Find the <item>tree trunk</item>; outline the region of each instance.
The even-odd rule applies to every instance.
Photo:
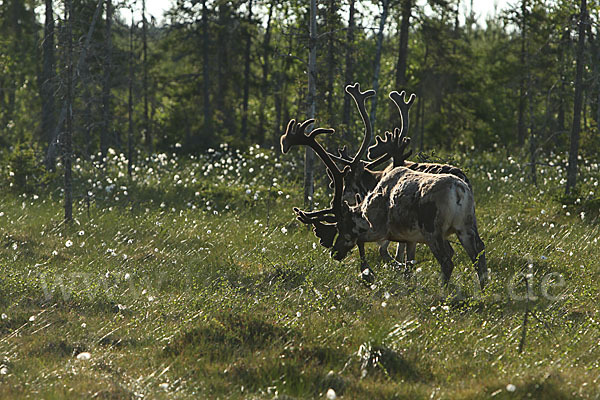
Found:
[[[202,38],[203,78],[202,82],[203,88],[203,103],[204,123],[203,127],[205,135],[210,135],[212,128],[212,113],[210,101],[210,82],[209,61],[210,57],[209,50],[208,11],[207,0],[202,0]]]
[[[526,34],[527,26],[527,0],[522,0],[521,5],[521,41],[520,64],[522,69],[519,87],[518,123],[518,130],[517,134],[518,144],[521,149],[524,144],[525,138],[525,119],[526,97],[526,81],[525,77],[526,59],[526,42],[527,38]]]
[[[335,101],[334,94],[334,82],[336,75],[336,63],[335,36],[333,33],[335,30],[335,22],[337,11],[337,0],[329,0],[328,15],[328,19],[327,23],[329,32],[328,39],[327,77],[326,98],[326,104],[328,123],[329,126],[337,126],[337,122],[335,117],[334,106]],[[328,141],[333,137],[329,134]]]
[[[252,40],[251,29],[253,12],[252,8],[253,4],[253,0],[249,0],[248,5],[247,30],[246,33],[245,59],[243,97],[242,109],[242,140],[246,141],[248,130],[247,126],[248,120],[248,110],[249,94],[250,76],[251,50]]]
[[[269,7],[267,24],[262,46],[263,50],[262,79],[261,87],[262,89],[262,96],[259,107],[259,114],[257,134],[257,142],[262,145],[265,143],[265,106],[266,106],[269,89],[270,58],[271,50],[270,45],[271,35],[272,17],[275,6],[275,2],[272,2]]]
[[[315,100],[316,102],[316,79],[317,75],[316,64],[317,36],[316,14],[317,14],[316,0],[310,0],[309,54],[308,73],[308,115],[310,120],[315,117],[316,109]],[[312,149],[307,146],[305,150],[304,190],[304,203],[305,207],[312,211],[314,191],[314,154]],[[312,126],[308,129],[312,130]]]
[[[72,113],[73,105],[73,85],[72,32],[72,4],[71,0],[66,0],[65,6],[66,40],[66,98],[67,109],[66,116],[66,127],[62,143],[63,149],[64,179],[64,220],[67,224],[72,221],[72,174],[71,165],[72,149],[73,117]]]
[[[530,141],[530,162],[532,182],[537,187],[537,171],[536,167],[537,159],[536,157],[537,153],[537,140],[536,133],[534,128],[533,99],[532,100],[533,92],[532,87],[533,87],[531,74],[529,74],[528,79],[528,91],[529,119]]]
[[[232,110],[230,98],[231,78],[231,62],[229,56],[231,39],[229,33],[231,21],[230,15],[232,11],[230,2],[221,2],[218,7],[219,17],[219,22],[218,41],[224,45],[217,46],[217,61],[218,65],[217,72],[217,83],[218,91],[215,97],[215,104],[220,116],[229,135],[234,138],[237,135],[236,128],[236,120],[231,116],[235,115]]]
[[[111,132],[112,128],[112,115],[110,102],[111,81],[112,55],[112,43],[111,39],[112,19],[112,0],[106,0],[106,6],[105,57],[102,98],[103,108],[102,106],[103,113],[102,132],[101,130],[100,140],[101,154],[103,158],[106,157],[108,148],[112,140],[112,136]]]
[[[374,67],[373,90],[378,91],[379,87],[379,78],[381,62],[381,58],[383,39],[383,33],[385,26],[388,14],[389,0],[383,0],[382,3],[383,8],[381,13],[378,35],[377,33],[376,51]],[[374,128],[376,121],[377,95],[372,98],[370,117],[372,128]]]
[[[404,0],[402,3],[402,16],[400,26],[399,38],[398,57],[396,66],[395,87],[396,90],[400,90],[404,89],[407,83],[406,73],[408,53],[408,41],[412,4],[412,0]],[[391,118],[392,126],[400,126],[400,118],[398,114],[395,105],[391,104]]]
[[[147,30],[146,7],[146,0],[142,0],[142,53],[142,92],[144,108],[143,121],[143,125],[144,137],[147,149],[150,154],[152,154],[154,150],[153,145],[153,140],[149,116],[148,81],[148,69],[147,46]]]
[[[41,88],[42,111],[41,132],[42,137],[45,143],[50,143],[52,136],[52,131],[55,125],[55,105],[54,100],[55,68],[54,41],[54,25],[53,4],[53,0],[45,0],[45,15],[44,30],[43,53],[43,64]]]
[[[129,49],[128,62],[129,66],[128,89],[128,138],[127,142],[128,154],[127,158],[128,160],[127,166],[128,174],[130,180],[132,176],[134,151],[133,150],[134,146],[133,141],[133,87],[133,39],[134,25],[133,10],[132,12],[131,23],[129,35]]]
[[[578,30],[578,38],[576,62],[575,90],[574,105],[574,112],[570,140],[569,159],[567,171],[567,179],[565,192],[568,196],[576,185],[577,171],[577,163],[580,134],[580,124],[582,104],[583,84],[584,53],[585,49],[585,26],[588,21],[586,0],[581,0],[580,20]]]
[[[350,0],[350,5],[346,41],[345,67],[344,80],[344,86],[354,83],[353,68],[354,35],[355,23],[354,21],[355,17],[355,0]],[[342,124],[343,130],[342,134],[344,141],[348,140],[348,135],[350,119],[350,111],[351,101],[350,96],[343,94]]]

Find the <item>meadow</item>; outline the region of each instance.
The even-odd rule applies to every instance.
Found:
[[[474,186],[480,235],[485,242],[492,281],[482,293],[478,288],[475,273],[463,248],[453,239],[455,268],[449,288],[439,286],[439,266],[428,249],[420,244],[413,276],[408,279],[396,268],[381,261],[374,245],[368,246],[367,255],[376,275],[374,286],[365,285],[358,276],[358,250],[342,262],[334,261],[310,231],[296,220],[291,207],[302,205],[300,153],[283,157],[273,150],[254,147],[242,152],[222,146],[199,157],[162,154],[139,160],[130,179],[124,156],[111,150],[107,161],[77,159],[74,165],[74,222],[64,225],[59,177],[22,189],[17,185],[19,172],[5,162],[0,168],[3,188],[0,199],[0,398],[120,398],[302,399],[306,398],[389,399],[457,399],[600,398],[600,252],[599,248],[600,166],[595,162],[582,161],[578,193],[564,197],[565,155],[555,153],[539,162],[536,185],[532,184],[529,167],[499,150],[495,152],[454,154],[451,161],[465,170]],[[330,201],[324,178],[318,181],[315,201],[323,205]]]

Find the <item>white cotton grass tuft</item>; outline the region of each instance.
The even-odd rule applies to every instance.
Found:
[[[510,383],[508,385],[507,383],[506,390],[509,392],[515,392],[516,390],[516,386],[514,384]]]
[[[335,400],[337,397],[337,395],[334,389],[330,388],[327,390],[326,397],[329,400]]]
[[[91,359],[91,354],[88,352],[83,352],[81,353],[80,353],[75,357],[79,360],[81,360],[85,361]]]

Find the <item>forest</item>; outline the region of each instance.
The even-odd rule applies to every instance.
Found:
[[[241,149],[253,144],[275,146],[289,119],[307,117],[312,103],[320,125],[334,128],[340,133],[327,144],[332,148],[341,143],[357,148],[360,122],[353,114],[351,101],[342,89],[355,81],[380,93],[370,106],[371,121],[377,133],[397,124],[398,114],[382,94],[404,89],[417,95],[410,130],[416,151],[442,150],[467,152],[503,149],[535,167],[540,156],[572,150],[571,157],[595,155],[599,145],[600,86],[597,41],[598,6],[568,1],[523,0],[497,12],[494,17],[478,18],[468,1],[328,1],[317,4],[314,38],[309,31],[310,8],[302,2],[250,1],[177,1],[159,23],[145,18],[145,2],[56,1],[4,1],[0,12],[2,71],[0,121],[2,152],[22,145],[37,149],[50,167],[62,150],[56,148],[57,137],[66,130],[65,105],[70,98],[73,156],[88,158],[98,153],[104,158],[110,147],[132,158],[162,151],[196,155],[223,143]],[[308,62],[311,45],[315,49],[314,94],[308,93]]]
[[[172,0],[162,16],[150,16],[148,0],[0,0],[0,347],[0,398],[42,398],[413,399],[593,399],[600,393],[600,251],[600,37],[600,2],[588,0],[516,0],[481,16],[471,0]],[[375,176],[415,175],[432,187],[444,180],[455,185],[426,209],[405,207],[420,225],[434,220],[449,198],[472,205],[460,219],[474,230],[468,238],[452,226],[443,242],[385,237],[406,245],[394,258],[362,236],[347,246],[348,225],[376,190],[356,178],[367,170]],[[371,154],[389,138],[395,138],[385,157],[372,162]],[[371,166],[391,158],[393,168]]]

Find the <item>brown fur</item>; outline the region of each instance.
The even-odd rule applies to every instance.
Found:
[[[441,264],[443,282],[448,283],[453,267],[452,259],[453,251],[447,239],[449,235],[456,233],[473,262],[477,263],[477,270],[482,288],[487,280],[484,246],[477,232],[474,201],[472,191],[462,179],[450,174],[429,174],[416,171],[403,167],[398,167],[384,173],[375,188],[369,192],[361,203],[352,207],[345,205],[342,220],[337,222],[339,234],[332,249],[333,257],[339,260],[343,259],[355,244],[385,240],[413,243],[426,243]]]

